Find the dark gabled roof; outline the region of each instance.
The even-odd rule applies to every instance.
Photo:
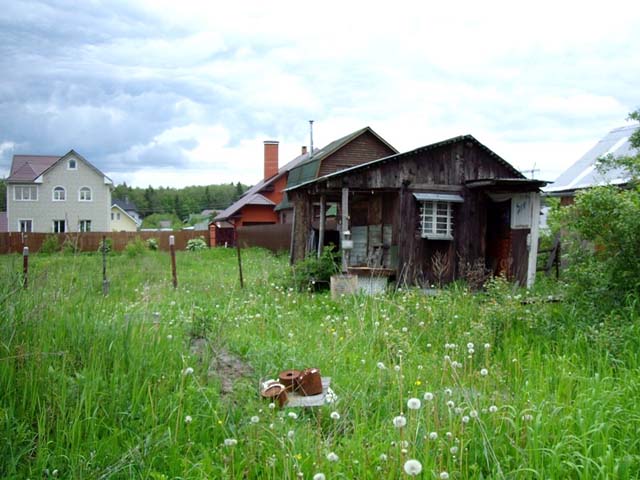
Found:
[[[255,202],[261,202],[260,198],[267,200],[273,205],[276,205],[258,192],[274,183],[278,179],[288,172],[294,167],[308,158],[309,154],[305,153],[295,158],[283,166],[279,168],[278,173],[270,178],[262,180],[247,190],[239,199],[217,215],[212,222],[217,222],[231,218],[241,209],[246,205],[255,204],[266,204],[264,203],[252,203]]]
[[[330,143],[321,149],[314,151],[313,155],[308,159],[298,164],[290,173],[287,182],[286,190],[298,185],[303,184],[311,180],[315,179],[319,172],[322,160],[333,154],[341,148],[365,133],[371,133],[380,141],[397,154],[397,150],[376,133],[374,130],[367,126]]]
[[[599,158],[610,154],[615,157],[631,155],[635,154],[629,139],[639,125],[620,127],[611,131],[577,161],[561,174],[552,185],[544,190],[549,194],[569,193],[577,190],[605,184],[623,184],[629,181],[629,173],[622,169],[614,169],[604,174],[600,173],[596,168],[596,163]]]
[[[480,142],[471,135],[462,135],[414,149],[410,151],[396,154],[351,167],[314,179],[309,180],[305,182],[286,189],[286,191],[293,190],[303,186],[327,179],[342,176],[358,170],[370,168],[376,166],[393,161],[399,160],[412,155],[460,142],[473,142],[488,153],[504,166],[508,168],[517,178],[526,179],[524,175],[501,157]]]
[[[9,178],[6,178],[7,182],[32,182],[45,171],[57,162],[62,157],[58,156],[28,155],[14,155],[12,161]]]
[[[45,174],[55,166],[59,162],[63,161],[70,156],[74,156],[80,159],[98,174],[109,181],[109,183],[113,183],[109,177],[108,177],[82,156],[72,149],[66,154],[60,157],[56,156],[14,155],[10,172],[10,176],[6,179],[8,183],[30,183],[36,181],[41,175]]]
[[[8,219],[7,212],[0,212],[0,232],[8,232]]]
[[[127,199],[123,200],[119,199],[113,199],[112,202],[115,206],[116,205],[125,211],[133,211],[137,212],[137,207],[134,203],[127,200]]]

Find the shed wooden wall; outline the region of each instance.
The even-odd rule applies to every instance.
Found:
[[[366,132],[355,139],[321,162],[318,174],[319,177],[350,167],[395,154],[396,152],[378,139],[375,135],[370,132]]]

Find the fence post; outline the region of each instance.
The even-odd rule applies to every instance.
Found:
[[[102,288],[104,296],[107,296],[109,292],[109,283],[107,279],[106,268],[106,261],[107,251],[106,236],[102,235],[102,252],[103,274],[103,281]]]
[[[171,259],[172,271],[172,275],[173,285],[174,289],[177,288],[178,283],[177,282],[176,261],[175,258],[175,236],[170,234],[169,238],[169,242]]]
[[[243,281],[243,277],[242,264],[240,247],[236,224],[234,220],[233,226],[237,253],[237,254],[239,273],[240,288],[244,288]]]
[[[24,245],[23,250],[23,288],[27,289],[28,285],[28,267],[29,251],[29,247]]]

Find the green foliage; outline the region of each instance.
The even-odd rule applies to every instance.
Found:
[[[40,253],[50,254],[60,251],[60,244],[57,235],[52,234],[47,236],[43,242],[39,252]]]
[[[316,289],[328,286],[332,275],[337,274],[340,270],[340,261],[341,257],[340,253],[335,251],[334,246],[325,246],[319,258],[314,254],[310,255],[305,259],[293,266],[293,281],[295,286],[301,290],[311,288]]]
[[[141,228],[148,229],[157,229],[161,228],[161,222],[167,221],[171,222],[171,227],[173,230],[177,230],[181,229],[183,225],[181,220],[176,214],[172,213],[156,213],[148,216],[144,218],[142,223]]]
[[[110,253],[112,250],[112,245],[113,243],[111,238],[106,238],[103,244],[103,240],[100,241],[97,251],[98,253],[102,253],[104,245],[105,247],[106,245],[106,253]]]
[[[158,239],[154,238],[148,238],[146,242],[147,247],[149,250],[156,251],[160,248],[159,247]]]
[[[131,258],[144,254],[147,250],[147,246],[140,237],[136,237],[134,241],[129,241],[125,247],[124,251],[127,256]]]
[[[199,237],[197,238],[191,239],[187,241],[186,250],[191,251],[196,251],[203,250],[207,248],[207,244],[203,237]]]
[[[78,240],[77,236],[71,235],[66,235],[62,245],[61,249],[64,254],[75,254],[79,252]]]
[[[577,194],[573,205],[563,210],[562,219],[568,233],[567,237],[569,249],[568,271],[572,287],[571,292],[575,300],[592,311],[594,320],[608,309],[625,305],[629,296],[640,299],[640,185],[637,180],[640,173],[640,153],[636,155],[616,158],[608,157],[600,160],[598,167],[603,173],[613,168],[624,168],[631,176],[631,180],[626,188],[611,186],[595,187]],[[637,129],[633,136],[633,141],[636,148],[640,145],[639,131]],[[637,110],[630,117],[637,120],[639,115]]]

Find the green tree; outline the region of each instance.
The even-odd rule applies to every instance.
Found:
[[[634,154],[622,157],[609,156],[598,161],[598,169],[603,172],[616,168],[623,168],[629,173],[630,179],[627,185],[622,188],[610,185],[588,189],[577,194],[573,205],[563,210],[562,217],[569,243],[569,264],[568,271],[572,286],[572,293],[577,298],[597,306],[608,308],[622,305],[632,297],[640,300],[640,151],[640,128],[635,131],[630,140],[635,150]],[[640,110],[629,115],[631,119],[640,120]]]

